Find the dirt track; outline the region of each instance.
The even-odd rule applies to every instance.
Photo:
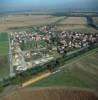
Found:
[[[38,81],[49,76],[51,73],[47,72],[48,73],[44,73],[41,75],[31,79],[26,82],[25,81],[22,85],[22,87],[25,87]]]
[[[71,89],[59,88],[55,88],[51,89],[48,88],[44,89],[25,89],[19,90],[16,92],[1,98],[0,99],[1,100],[98,100],[98,98],[95,94],[90,91],[82,90],[76,89],[78,90]]]

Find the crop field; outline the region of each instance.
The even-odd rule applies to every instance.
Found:
[[[10,16],[6,16],[0,17],[0,31],[5,31],[9,30],[13,28],[21,28],[26,29],[26,27],[32,27],[36,25],[50,24],[55,22],[59,20],[60,19],[65,18],[64,20],[63,20],[58,23],[58,27],[57,28],[61,30],[68,30],[72,31],[87,32],[98,32],[98,30],[94,29],[95,28],[90,27],[87,25],[87,21],[86,17],[67,17],[63,16],[59,17],[50,15],[8,15]],[[94,17],[94,19],[97,23],[97,17]]]
[[[67,63],[61,71],[57,73],[53,74],[50,76],[37,82],[32,84],[31,86],[34,87],[60,87],[58,86],[65,87],[79,87],[93,89],[94,91],[98,91],[98,59],[97,61],[98,57],[98,48],[96,52],[96,50],[84,55],[85,56],[82,56],[78,58],[76,58],[68,62]]]
[[[29,16],[23,15],[8,15],[10,16],[6,16],[0,17],[0,31],[4,31],[10,29],[11,28],[18,27],[18,28],[22,27],[26,27],[30,26],[39,25],[48,24],[56,21],[64,17],[59,17],[48,15],[27,15]]]
[[[0,33],[0,78],[4,78],[4,77],[8,76],[9,72],[9,68],[8,57],[9,48],[8,37],[7,33]]]
[[[8,54],[8,42],[6,41],[4,42],[0,42],[0,55],[4,55]]]
[[[59,23],[57,28],[59,29],[57,30],[64,30],[71,31],[84,32],[98,32],[98,30],[97,30],[92,27],[88,26],[88,25],[86,17],[67,17],[67,18]]]
[[[63,24],[67,25],[65,24],[69,25],[67,24],[72,25],[70,24],[75,25],[81,25],[85,24],[83,25],[87,24],[87,21],[85,17],[67,17],[67,18],[59,23],[60,24],[61,24],[65,25]]]
[[[8,48],[9,44],[8,41],[8,37],[7,33],[0,33],[0,55],[8,55],[8,51],[9,47]]]
[[[94,29],[94,28],[87,25],[59,25],[58,27],[57,25],[58,30],[73,31],[80,32],[98,32],[98,30]]]
[[[24,89],[18,90],[14,92],[8,94],[8,93],[0,98],[0,100],[98,100],[98,98],[96,94],[91,91],[78,89],[77,90],[73,89],[59,88],[47,88],[41,89],[43,88],[37,89],[28,88]]]
[[[85,33],[90,33],[93,32],[91,33],[95,32],[94,33],[98,32],[98,30],[95,29],[89,26],[85,25],[84,26],[82,25],[76,25],[70,26],[72,25],[68,26],[61,26],[57,28],[59,29],[69,31],[84,32],[84,33],[87,32]]]

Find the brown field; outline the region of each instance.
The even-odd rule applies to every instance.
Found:
[[[58,30],[73,31],[82,32],[98,32],[98,30],[97,30],[92,27],[85,25],[59,25],[61,26],[57,26]]]
[[[82,29],[86,27],[83,25],[60,25],[59,27],[58,25],[58,30],[69,30],[80,29],[81,28]]]
[[[68,30],[81,29],[85,28],[86,24],[87,26],[87,21],[85,17],[68,17],[66,18],[64,19],[66,20],[61,21],[58,26],[58,31],[59,29],[62,30]]]
[[[23,15],[8,15],[10,16],[6,16],[0,17],[0,31],[6,31],[8,28],[19,27],[31,26],[38,25],[47,24],[57,21],[59,19],[64,18],[62,17],[57,17],[49,15],[27,15],[29,16]]]
[[[58,30],[63,30],[70,31],[68,30],[72,31],[85,32],[98,32],[98,30],[97,30],[92,27],[88,26],[87,20],[86,17],[67,17],[66,19],[60,22],[58,26]],[[98,22],[98,19],[96,19],[97,20]]]
[[[87,24],[87,21],[85,17],[69,17],[59,23],[60,24],[68,24],[66,25],[70,24],[75,25],[73,24],[78,25],[83,25]]]
[[[60,19],[64,18],[65,16],[60,17],[49,15],[8,15],[10,16],[6,16],[0,17],[0,31],[8,31],[8,29],[18,27],[16,28],[30,27],[36,25],[40,25],[53,23]],[[73,31],[88,32],[98,32],[98,30],[94,29],[95,28],[89,27],[87,25],[87,21],[85,17],[66,17],[65,19],[58,23],[58,30],[69,30]],[[96,20],[97,20],[97,18],[93,18]]]
[[[97,95],[90,91],[86,90],[73,89],[57,88],[51,88],[53,89],[49,88],[45,88],[47,89],[22,89],[10,94],[6,94],[6,96],[0,98],[0,100],[98,100],[98,99]]]

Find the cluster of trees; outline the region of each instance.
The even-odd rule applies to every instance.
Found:
[[[81,50],[69,55],[64,56],[51,61],[41,66],[37,66],[34,68],[29,69],[23,72],[16,74],[16,76],[7,78],[2,80],[0,83],[0,91],[4,90],[2,89],[10,85],[18,85],[16,84],[20,85],[25,81],[33,77],[34,76],[39,74],[40,73],[47,71],[52,71],[50,72],[54,71],[59,67],[65,64],[65,62],[71,59],[73,59],[73,58],[83,54],[93,49],[98,47],[98,43],[96,44],[95,44],[91,47],[92,46],[83,48]]]

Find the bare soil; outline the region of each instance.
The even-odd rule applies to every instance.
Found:
[[[10,94],[5,95],[7,96],[1,97],[0,96],[0,100],[98,100],[98,97],[93,92],[86,90],[73,89],[57,88],[46,88],[44,89],[21,89],[17,91],[14,93],[14,92]]]

